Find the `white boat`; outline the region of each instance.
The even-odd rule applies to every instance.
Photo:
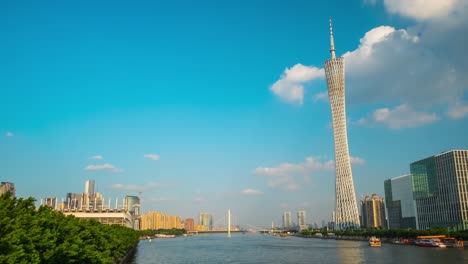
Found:
[[[426,247],[433,247],[444,248],[448,247],[437,239],[419,239],[421,240],[417,240],[416,243],[417,246]]]

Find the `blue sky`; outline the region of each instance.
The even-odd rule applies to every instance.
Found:
[[[468,40],[467,5],[460,0],[427,0],[423,7],[400,0],[355,0],[317,3],[310,1],[170,1],[81,1],[77,3],[58,1],[1,1],[0,6],[0,93],[0,180],[15,182],[18,196],[42,198],[49,196],[64,197],[66,192],[83,192],[85,179],[94,179],[106,199],[142,193],[144,211],[155,210],[186,217],[196,217],[199,212],[211,212],[220,220],[231,207],[234,223],[268,226],[274,221],[279,223],[283,211],[307,210],[308,223],[329,220],[334,204],[333,138],[330,113],[322,64],[329,56],[328,16],[333,16],[336,53],[346,59],[348,136],[357,198],[374,192],[383,196],[383,180],[408,173],[409,163],[446,150],[467,148],[468,84],[464,46]]]

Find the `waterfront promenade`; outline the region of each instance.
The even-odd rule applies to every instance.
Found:
[[[453,249],[424,248],[412,246],[402,246],[386,244],[380,248],[369,248],[367,241],[351,241],[328,239],[309,239],[297,237],[275,237],[270,235],[252,234],[235,234],[229,239],[223,234],[215,235],[201,235],[189,237],[178,237],[174,239],[164,239],[148,241],[140,241],[135,255],[131,263],[143,264],[150,263],[285,263],[347,263],[351,264],[366,263],[410,263],[414,264],[423,263],[468,263],[468,250]]]

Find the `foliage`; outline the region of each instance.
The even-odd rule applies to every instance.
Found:
[[[137,231],[140,237],[153,236],[157,233],[156,232],[155,230],[148,229],[146,230],[141,230]]]
[[[132,229],[125,227],[104,225],[94,220],[79,219],[72,216],[66,216],[59,212],[53,211],[50,207],[42,206],[36,209],[33,198],[24,199],[12,197],[10,193],[0,196],[0,263],[113,263],[124,256],[138,241],[138,233]]]
[[[156,234],[173,235],[179,236],[187,233],[185,229],[179,229],[173,228],[171,229],[160,229],[156,230]]]

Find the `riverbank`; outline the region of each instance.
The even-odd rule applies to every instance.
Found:
[[[139,243],[139,240],[134,246],[134,247],[127,251],[127,254],[122,258],[120,258],[115,261],[114,260],[114,264],[127,264],[132,263],[133,260]]]
[[[355,236],[335,236],[305,235],[299,233],[294,236],[304,238],[329,239],[340,240],[359,241],[369,241],[369,237]],[[411,245],[415,245],[414,240],[413,241],[412,239],[410,243],[402,243],[404,242],[395,243],[395,241],[400,241],[393,238],[388,238],[382,237],[384,238],[380,238],[380,239],[382,243],[398,245],[405,245],[403,246]],[[464,243],[462,249],[466,248],[468,245],[468,241],[459,241]]]

